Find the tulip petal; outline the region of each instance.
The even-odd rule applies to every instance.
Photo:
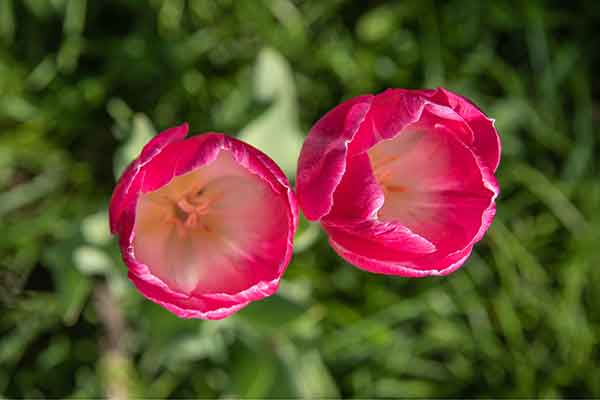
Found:
[[[149,161],[157,155],[169,144],[183,140],[187,135],[189,130],[189,126],[186,122],[180,125],[166,130],[155,136],[149,143],[145,145],[141,152],[139,159],[142,164],[143,164]]]
[[[370,220],[355,225],[335,226],[323,223],[323,226],[331,239],[345,247],[352,248],[355,252],[371,258],[377,258],[390,261],[399,260],[404,260],[422,254],[433,253],[436,249],[435,245],[422,236],[412,232],[408,227],[395,223],[390,223],[374,220]]]
[[[195,136],[183,141],[173,143],[150,161],[145,169],[146,173],[142,190],[145,193],[157,190],[166,185],[174,178],[201,167],[214,161],[223,147],[223,135],[213,134],[206,134]]]
[[[278,274],[279,260],[285,258],[287,226],[285,203],[278,198],[264,181],[238,164],[228,150],[222,150],[216,159],[201,168],[177,177],[158,190],[142,196],[138,202],[134,247],[136,259],[149,266],[152,273],[169,285],[173,289],[187,294],[222,293],[234,294],[264,280],[271,280]],[[210,202],[202,216],[186,216],[187,221],[180,221],[177,213],[186,213],[172,205],[191,188],[200,188],[199,199]],[[191,221],[194,225],[193,229],[184,227]]]
[[[116,186],[111,199],[109,213],[109,222],[111,233],[116,234],[119,229],[119,225],[122,214],[126,207],[139,190],[140,180],[139,181],[140,164],[139,160],[135,160],[126,168]]]
[[[349,263],[361,269],[374,273],[396,275],[405,277],[418,278],[430,276],[441,276],[449,274],[462,266],[469,256],[472,250],[472,245],[452,255],[440,258],[437,254],[425,258],[417,259],[417,262],[411,260],[399,261],[389,261],[378,258],[372,258],[356,252],[336,242],[331,235],[328,242],[336,252],[339,255]]]
[[[135,275],[130,273],[129,278],[145,297],[162,306],[181,318],[199,318],[209,320],[218,320],[226,317],[246,306],[250,302],[224,301],[194,297],[192,296],[185,298],[175,296],[170,292],[158,286],[153,285]]]
[[[374,166],[376,176],[379,176],[385,191],[385,201],[378,213],[379,220],[394,221],[406,226],[416,233],[425,237],[434,243],[439,251],[447,253],[467,246],[478,233],[481,225],[481,216],[488,207],[494,196],[493,192],[485,187],[481,170],[472,152],[445,126],[438,125],[433,129],[418,131],[404,131],[392,139],[380,142],[368,152]]]
[[[348,144],[353,138],[370,107],[372,96],[360,96],[347,101],[329,112],[316,123],[306,139],[299,157],[299,166],[297,176],[297,191],[304,213],[309,220],[317,220],[327,214],[331,209],[333,202],[333,194],[341,179],[346,168],[346,157],[348,149]]]
[[[416,124],[427,127],[432,127],[438,124],[442,124],[451,130],[465,143],[469,145],[474,142],[475,136],[469,124],[454,110],[448,106],[432,103],[422,91],[414,91],[403,89],[389,89],[374,97],[372,105],[359,130],[350,144],[350,153],[355,154],[364,152],[383,140],[392,138],[405,129]]]
[[[361,221],[375,217],[376,213],[384,205],[384,196],[380,186],[373,174],[370,161],[367,154],[358,154],[353,156],[348,160],[344,174],[333,195],[333,202],[337,206],[321,219],[333,223],[340,221],[344,222],[354,221]]]
[[[396,89],[389,89],[374,97],[368,113],[361,124],[359,129],[349,146],[351,154],[359,154],[364,152],[382,140],[391,138],[395,136],[406,127],[420,120],[424,108],[427,103],[425,99],[421,96],[409,95],[404,90]]]
[[[422,92],[433,101],[448,106],[458,113],[469,125],[473,131],[478,133],[475,136],[473,146],[476,152],[493,174],[496,171],[499,164],[501,151],[501,144],[499,136],[494,126],[494,120],[489,118],[476,106],[470,101],[462,96],[442,88],[434,90],[424,91]]]
[[[111,232],[116,233],[121,213],[127,203],[132,202],[140,189],[138,175],[144,165],[150,161],[162,151],[169,144],[182,140],[188,134],[188,124],[185,123],[176,127],[164,131],[160,133],[147,143],[142,150],[140,157],[132,162],[126,169],[119,180],[111,198],[109,216]]]

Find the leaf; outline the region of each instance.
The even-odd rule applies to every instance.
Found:
[[[52,81],[56,76],[57,72],[55,62],[53,56],[46,56],[35,68],[28,77],[27,82],[29,86],[35,90],[41,90],[47,87]]]
[[[113,268],[113,263],[110,257],[103,251],[93,246],[86,245],[76,248],[73,254],[73,261],[81,273],[88,275],[101,274],[109,272]]]
[[[97,372],[99,380],[103,383],[106,398],[121,399],[142,397],[143,391],[143,386],[140,382],[135,366],[131,360],[121,353],[116,351],[108,351],[100,357],[97,363]]]
[[[298,229],[295,235],[294,242],[294,253],[300,253],[310,248],[316,241],[319,237],[320,233],[320,227],[318,223],[314,223],[307,220],[304,215],[300,214],[299,219]]]
[[[5,42],[10,43],[12,42],[14,37],[15,31],[15,17],[13,7],[12,0],[4,0],[0,5],[0,36]]]
[[[270,48],[265,48],[259,54],[255,72],[255,86],[256,96],[259,100],[272,102],[271,107],[255,120],[249,123],[241,132],[239,138],[256,147],[271,157],[290,178],[294,174],[303,139],[301,131],[299,127],[295,86],[291,69],[287,62],[281,54]]]
[[[299,367],[297,371],[297,379],[301,382],[300,387],[304,398],[339,398],[340,395],[334,380],[324,363],[320,354],[317,350],[312,350],[301,356],[299,362]]]
[[[564,225],[568,229],[574,234],[578,235],[589,227],[588,222],[579,210],[563,192],[540,171],[524,163],[513,163],[510,173],[513,180],[520,183],[538,197],[540,201],[548,207]]]
[[[117,150],[114,161],[114,171],[117,178],[121,176],[122,173],[130,162],[137,157],[146,143],[157,133],[148,117],[144,114],[138,113],[133,116],[133,124],[130,135],[124,144]]]
[[[79,35],[83,32],[85,23],[86,10],[87,0],[70,0],[67,5],[66,9],[63,30],[68,35]]]
[[[39,111],[33,104],[23,97],[13,95],[3,94],[3,98],[0,98],[0,117],[4,118],[7,117],[14,120],[23,122],[33,118],[37,115],[39,115]]]
[[[375,43],[380,42],[393,33],[393,31],[397,26],[397,14],[394,13],[392,7],[388,5],[384,5],[376,8],[362,15],[357,24],[357,28],[356,28],[358,37],[367,42]]]
[[[268,331],[273,330],[279,330],[284,326],[299,318],[306,310],[304,307],[285,298],[280,295],[274,295],[259,301],[253,302],[241,312],[238,314],[241,319],[247,322],[254,328],[260,327]]]
[[[227,341],[226,337],[233,326],[229,320],[222,321],[213,321],[213,323],[200,323],[199,329],[192,333],[183,335],[178,335],[174,337],[172,343],[163,346],[163,354],[161,356],[165,359],[166,363],[174,368],[181,365],[186,362],[190,362],[208,358],[215,360],[222,361],[226,359],[227,345]]]
[[[117,138],[122,139],[121,130],[128,130],[129,125],[131,119],[133,115],[133,111],[131,109],[122,99],[118,98],[111,98],[108,102],[106,108],[108,113],[112,118],[116,124],[117,128],[115,131]]]
[[[111,240],[111,236],[108,225],[108,214],[106,210],[102,210],[88,216],[83,219],[81,223],[81,229],[84,239],[91,244],[100,246],[106,244]]]
[[[245,346],[237,351],[233,364],[232,378],[236,397],[245,398],[264,398],[275,383],[275,379],[277,371],[275,367],[276,363],[276,359],[274,353],[263,344],[259,349],[252,349]]]
[[[0,217],[13,211],[21,207],[25,206],[43,198],[63,183],[64,177],[61,170],[57,168],[45,171],[28,182],[17,186],[11,190],[0,194]]]
[[[45,260],[52,274],[54,283],[56,287],[57,296],[64,322],[69,325],[74,324],[78,319],[81,311],[91,291],[92,285],[90,279],[80,272],[73,260],[73,254],[77,248],[82,244],[79,238],[73,238],[49,249],[45,255]]]
[[[263,101],[272,100],[278,98],[285,98],[286,100],[295,99],[295,86],[290,66],[282,55],[274,49],[270,48],[265,48],[259,53],[255,72],[255,89],[257,97]]]

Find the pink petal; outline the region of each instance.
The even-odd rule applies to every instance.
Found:
[[[399,223],[434,243],[438,250],[447,253],[463,248],[470,244],[479,231],[482,223],[482,216],[494,198],[494,192],[486,188],[481,170],[472,152],[445,126],[438,125],[421,131],[405,130],[392,139],[381,142],[369,150],[369,155],[376,166],[378,161],[383,164],[374,174],[388,174],[383,181],[389,188],[383,206],[378,213],[379,220]]]
[[[153,285],[135,275],[130,273],[129,278],[143,295],[150,300],[164,307],[176,315],[182,318],[197,318],[209,320],[216,320],[224,318],[234,313],[247,305],[250,302],[224,301],[194,297],[182,298],[178,297],[158,286]]]
[[[451,130],[465,143],[469,145],[474,142],[474,133],[466,121],[454,110],[448,106],[434,103],[429,100],[426,92],[401,89],[389,89],[375,96],[372,105],[359,130],[350,144],[350,154],[362,153],[383,140],[393,138],[404,129],[418,122],[422,125],[431,126],[442,124]]]
[[[371,167],[371,163],[367,154],[358,154],[349,158],[342,178],[333,195],[333,204],[336,204],[327,215],[322,218],[322,221],[347,223],[366,220],[376,216],[377,211],[381,208],[384,202],[384,197],[380,186],[373,175]]]
[[[180,125],[166,130],[155,136],[149,143],[145,145],[141,152],[139,159],[142,164],[148,162],[157,155],[167,146],[172,143],[181,141],[186,137],[189,130],[189,126],[186,122]]]
[[[421,259],[416,263],[414,261],[392,261],[382,260],[378,258],[371,258],[347,248],[337,242],[330,235],[329,242],[333,249],[344,259],[349,263],[359,268],[373,273],[393,275],[416,278],[431,276],[441,276],[449,274],[461,267],[468,258],[472,250],[472,246],[451,255],[445,257],[441,257],[434,255]]]
[[[217,134],[209,133],[192,137],[184,141],[173,143],[165,149],[148,163],[146,170],[146,176],[144,182],[143,192],[149,192],[157,190],[167,184],[174,178],[184,174],[194,169],[199,168],[215,160],[218,154],[223,147],[223,135]]]
[[[139,181],[140,162],[136,159],[129,165],[123,173],[116,186],[110,202],[109,213],[109,221],[111,233],[116,234],[119,228],[118,226],[123,212],[127,204],[131,202],[131,194],[139,191],[140,179]]]
[[[300,154],[297,175],[297,185],[298,199],[306,216],[310,220],[317,220],[329,212],[333,203],[333,194],[343,175],[346,167],[346,158],[348,143],[351,141],[370,107],[372,96],[360,96],[347,101],[330,111],[315,124],[305,141]]]
[[[413,232],[408,228],[396,223],[388,223],[376,220],[370,220],[352,225],[338,226],[323,223],[324,228],[331,239],[343,246],[352,249],[356,252],[370,258],[377,258],[390,261],[399,260],[404,260],[434,252],[436,248],[436,246],[423,237]]]
[[[421,117],[424,108],[427,103],[423,97],[410,94],[410,92],[399,89],[389,89],[373,98],[371,107],[350,145],[350,150],[351,154],[358,154],[367,150],[380,141],[386,139],[393,137],[406,127],[418,121]]]
[[[116,234],[119,219],[124,208],[127,203],[131,202],[131,196],[139,191],[139,181],[136,181],[138,174],[143,166],[161,152],[165,147],[171,143],[182,140],[187,134],[189,128],[187,122],[176,127],[168,129],[158,134],[146,144],[142,150],[140,157],[132,162],[126,169],[119,180],[111,198],[109,214],[111,232]]]
[[[435,251],[435,245],[423,237],[413,232],[405,226],[378,220],[376,214],[384,204],[384,198],[380,186],[373,175],[369,158],[366,154],[359,154],[348,159],[346,171],[334,194],[334,202],[335,206],[322,220],[322,224],[330,235],[334,235],[336,231],[339,236],[349,232],[360,233],[356,243],[375,252],[384,252],[388,253],[399,250],[403,253],[427,253]]]
[[[499,164],[501,151],[501,145],[500,138],[494,126],[494,120],[489,118],[476,106],[466,98],[443,88],[439,88],[435,90],[423,91],[422,93],[433,101],[437,103],[449,106],[465,120],[476,134],[474,139],[474,149],[478,155],[492,172],[495,172]]]

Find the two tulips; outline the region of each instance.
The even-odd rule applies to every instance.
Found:
[[[462,266],[493,220],[499,188],[494,175],[500,160],[500,141],[492,121],[468,100],[444,89],[433,90],[390,89],[380,94],[355,97],[335,107],[314,125],[304,143],[298,165],[295,194],[282,170],[265,154],[245,143],[223,134],[207,133],[186,139],[188,127],[183,125],[164,131],[150,141],[123,174],[114,191],[110,206],[111,231],[118,235],[122,254],[130,279],[144,296],[183,318],[222,319],[253,302],[273,294],[292,256],[294,235],[298,219],[298,203],[308,220],[319,221],[328,236],[331,247],[349,263],[370,272],[408,277],[420,277],[449,274]]]

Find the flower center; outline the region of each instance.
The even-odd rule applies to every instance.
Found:
[[[163,222],[175,226],[175,232],[180,239],[186,239],[195,231],[203,231],[208,233],[213,232],[205,216],[214,210],[214,204],[224,196],[222,192],[208,191],[204,188],[199,189],[195,188],[175,199],[163,195],[152,200],[164,209]]]
[[[449,166],[446,152],[435,137],[423,131],[413,130],[402,132],[391,139],[382,141],[369,150],[368,154],[374,176],[384,195],[384,203],[378,211],[378,218],[387,221],[397,221],[416,231],[424,221],[435,219],[439,201],[438,190],[440,183],[439,176],[444,176]]]
[[[282,256],[280,250],[275,250],[272,244],[285,239],[286,221],[286,210],[282,202],[265,182],[242,167],[228,151],[221,151],[213,162],[172,179],[169,183],[154,191],[141,194],[136,212],[134,249],[137,259],[149,267],[150,271],[173,289],[183,293],[229,293],[247,288],[261,278],[263,261],[268,258]]]
[[[406,186],[393,181],[394,175],[393,164],[400,160],[401,156],[395,155],[394,156],[390,156],[378,158],[371,158],[373,173],[377,182],[378,182],[385,195],[389,193],[405,193],[410,189]]]

